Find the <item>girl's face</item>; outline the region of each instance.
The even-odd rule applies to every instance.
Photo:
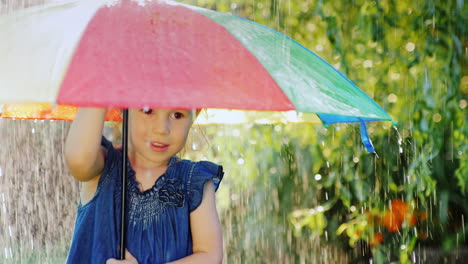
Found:
[[[140,163],[144,163],[148,165],[167,165],[170,158],[182,150],[186,142],[187,137],[194,118],[193,111],[187,110],[159,109],[152,109],[147,108],[143,109],[130,109],[129,114],[129,133],[130,149],[135,155],[135,160]]]

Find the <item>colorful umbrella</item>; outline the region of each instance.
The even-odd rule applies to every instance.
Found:
[[[251,21],[227,14],[169,1],[121,0],[67,0],[19,11],[0,17],[0,103],[9,104],[43,103],[26,109],[13,104],[3,110],[2,117],[72,119],[75,108],[55,104],[90,107],[122,108],[181,108],[188,109],[211,108],[275,111],[291,110],[316,113],[325,125],[340,122],[360,122],[363,141],[369,151],[373,151],[363,122],[391,120],[390,116],[369,97],[344,76],[315,54],[287,36]]]
[[[171,108],[216,108],[282,111],[287,110],[318,113],[324,123],[392,120],[388,114],[356,86],[322,59],[290,38],[254,22],[226,14],[169,1],[136,1],[75,0],[54,2],[45,6],[25,10],[2,17],[0,21],[0,49],[2,60],[0,67],[0,103],[53,103],[86,106],[127,108],[146,107]]]

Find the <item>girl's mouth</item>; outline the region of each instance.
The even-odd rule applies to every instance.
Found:
[[[168,144],[160,143],[162,142],[152,141],[150,144],[150,148],[154,151],[159,152],[163,152],[167,151],[167,150],[169,146]]]

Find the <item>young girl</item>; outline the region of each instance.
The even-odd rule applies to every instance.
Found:
[[[120,173],[122,169],[121,158],[122,152],[101,135],[107,110],[96,108],[80,108],[70,128],[65,147],[66,162],[71,173],[82,185],[75,227],[67,263],[171,263],[175,264],[190,263],[220,263],[222,259],[222,237],[220,224],[215,205],[215,192],[223,176],[222,167],[208,161],[194,162],[180,159],[175,156],[184,147],[186,139],[196,114],[189,110],[147,109],[129,109],[129,116],[127,194],[128,218],[127,223],[126,260],[115,260],[119,254],[119,245],[121,197]]]

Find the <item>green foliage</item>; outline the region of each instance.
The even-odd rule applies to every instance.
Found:
[[[245,17],[273,28],[294,38],[312,50],[342,72],[388,111],[399,124],[395,126],[388,124],[372,124],[368,129],[379,157],[364,152],[360,144],[358,129],[353,126],[332,126],[327,129],[306,130],[305,126],[294,125],[282,127],[280,138],[252,146],[238,144],[233,147],[241,153],[248,150],[248,164],[243,168],[257,191],[266,186],[275,186],[281,208],[290,208],[288,219],[297,236],[328,236],[328,240],[338,245],[345,236],[351,246],[356,246],[358,241],[366,240],[371,247],[375,262],[380,263],[397,259],[402,263],[408,262],[416,245],[441,247],[449,252],[466,240],[466,232],[463,228],[468,210],[466,206],[468,174],[467,114],[468,80],[466,48],[466,5],[461,1],[394,1],[390,0],[376,1],[361,0],[345,1],[234,1],[186,1],[187,2]],[[267,140],[275,127],[254,127],[249,128],[249,141]],[[391,226],[386,220],[396,217],[397,210],[404,211],[398,226]],[[280,209],[275,214],[278,219],[285,219]],[[300,200],[290,199],[296,195],[300,196]],[[301,188],[305,181],[309,188]],[[269,173],[274,166],[276,173]],[[313,179],[318,173],[320,180]],[[380,242],[372,241],[375,236]],[[321,206],[323,212],[316,211]]]

